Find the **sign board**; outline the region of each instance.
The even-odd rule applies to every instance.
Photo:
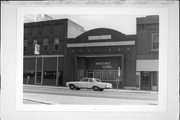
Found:
[[[40,45],[36,44],[35,43],[34,50],[34,54],[39,55],[40,53]]]

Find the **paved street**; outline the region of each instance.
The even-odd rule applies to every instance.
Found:
[[[143,91],[124,90],[108,89],[101,92],[99,91],[94,91],[90,89],[73,90],[69,90],[69,88],[67,87],[59,87],[41,86],[25,85],[24,88],[24,103],[43,104],[144,104],[157,105],[158,97],[158,96],[157,92]]]

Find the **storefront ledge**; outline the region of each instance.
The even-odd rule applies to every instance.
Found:
[[[139,90],[139,88],[135,87],[124,87],[124,89],[131,90]]]

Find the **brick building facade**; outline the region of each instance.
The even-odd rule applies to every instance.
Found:
[[[137,81],[139,81],[139,88],[145,90],[158,90],[158,72],[159,46],[159,16],[154,15],[152,16],[148,16],[140,18],[137,18],[137,39],[136,44],[137,56],[136,65],[137,65],[136,69]]]
[[[60,20],[54,20],[38,22],[26,23],[24,25],[24,83],[29,84],[53,85],[63,85],[62,81],[63,79],[64,60],[64,54],[66,51],[66,43],[68,38],[70,38],[75,37],[84,32],[84,28],[67,19],[62,19]],[[40,54],[38,55],[34,55],[34,45],[36,44],[40,45]]]
[[[70,20],[66,19],[54,20],[30,23],[25,23],[24,26],[24,84],[32,84],[64,86],[67,81],[79,80],[83,77],[95,77],[99,78],[103,81],[112,83],[114,88],[116,88],[117,79],[120,79],[119,88],[135,89],[152,90],[157,90],[158,80],[158,33],[159,23],[158,16],[149,16],[141,18],[137,18],[137,35],[126,35],[122,33],[112,29],[104,28],[99,28],[87,31],[84,31],[84,28]],[[36,44],[40,45],[40,55],[34,55],[34,45]],[[121,72],[121,77],[118,77],[118,68]]]

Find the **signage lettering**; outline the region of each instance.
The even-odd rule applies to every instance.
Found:
[[[112,68],[111,62],[97,62],[94,64],[101,66],[103,67],[101,68],[107,69]]]
[[[96,65],[111,65],[111,63],[109,62],[96,62]]]

